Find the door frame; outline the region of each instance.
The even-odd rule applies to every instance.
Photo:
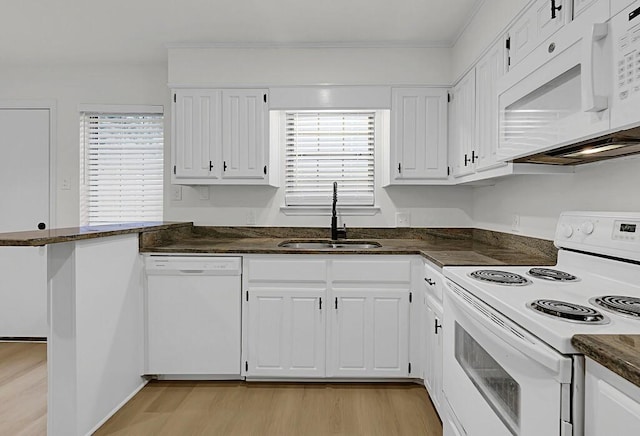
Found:
[[[57,196],[57,123],[57,100],[7,99],[0,99],[0,110],[18,110],[22,109],[27,110],[29,109],[40,110],[44,109],[49,110],[49,202],[49,216],[47,225],[47,229],[56,228]]]

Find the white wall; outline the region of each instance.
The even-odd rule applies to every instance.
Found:
[[[579,166],[575,167],[575,174],[567,175],[532,176],[518,176],[500,180],[493,186],[475,188],[474,197],[473,216],[476,227],[549,239],[553,239],[556,223],[560,212],[571,210],[604,211],[631,211],[640,212],[640,196],[637,191],[640,184],[640,155]],[[512,219],[514,214],[520,215],[520,230],[515,232],[512,228]]]
[[[50,66],[45,65],[36,67],[0,67],[0,99],[39,100],[55,100],[57,104],[57,172],[55,176],[57,187],[57,201],[56,224],[58,228],[79,225],[79,120],[78,104],[117,104],[164,105],[168,120],[170,95],[167,85],[167,65],[84,65]],[[61,190],[64,178],[70,182],[70,190]]]
[[[446,48],[397,48],[359,47],[295,48],[279,47],[245,48],[204,47],[200,48],[169,48],[169,83],[206,86],[261,85],[315,85],[324,84],[351,85],[419,85],[448,85],[451,79],[450,62],[451,51]]]

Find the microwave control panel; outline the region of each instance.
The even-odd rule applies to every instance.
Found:
[[[625,100],[633,95],[640,93],[640,11],[639,2],[635,2],[633,7],[622,12],[618,17],[619,21],[614,25],[621,25],[620,29],[620,33],[614,42],[617,46],[615,51],[616,81],[617,85],[616,90],[619,100]],[[624,20],[624,25],[620,22]]]

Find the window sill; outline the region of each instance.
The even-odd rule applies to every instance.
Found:
[[[284,215],[293,216],[330,216],[332,211],[331,207],[323,206],[283,206],[279,209]],[[338,206],[337,209],[338,215],[342,217],[347,216],[372,216],[380,213],[380,207],[374,206],[344,206],[342,207]]]

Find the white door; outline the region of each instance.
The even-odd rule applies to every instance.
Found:
[[[475,137],[475,69],[473,69],[453,88],[451,106],[452,113],[450,125],[452,139],[451,144],[453,148],[452,159],[452,174],[457,177],[473,173],[476,159],[476,151],[474,147]]]
[[[246,376],[251,377],[325,377],[325,320],[324,289],[249,288],[248,315],[248,351],[246,365]]]
[[[173,171],[174,177],[178,179],[189,179],[193,178],[206,179],[215,179],[222,172],[222,164],[219,151],[222,131],[221,126],[221,91],[195,89],[197,90],[177,90],[174,95],[174,131],[175,137]]]
[[[222,90],[223,119],[222,156],[223,161],[222,178],[265,179],[267,170],[266,162],[268,139],[268,120],[267,89],[251,89],[247,90]]]
[[[396,180],[421,180],[447,177],[447,106],[446,102],[447,94],[445,89],[421,88],[394,88],[392,108],[393,119],[392,128],[392,145],[391,172]]]
[[[50,109],[14,109],[0,108],[0,148],[2,159],[2,171],[0,171],[0,232],[10,232],[28,230],[37,230],[39,225],[49,226],[50,196],[50,155]]]
[[[497,84],[499,78],[503,76],[505,69],[503,42],[499,40],[485,55],[476,66],[476,152],[477,156],[475,170],[479,171],[506,165],[505,162],[498,161],[496,154],[498,143],[498,107]]]
[[[409,291],[389,289],[333,289],[331,305],[332,314],[330,350],[328,375],[332,377],[408,377],[408,350]]]

